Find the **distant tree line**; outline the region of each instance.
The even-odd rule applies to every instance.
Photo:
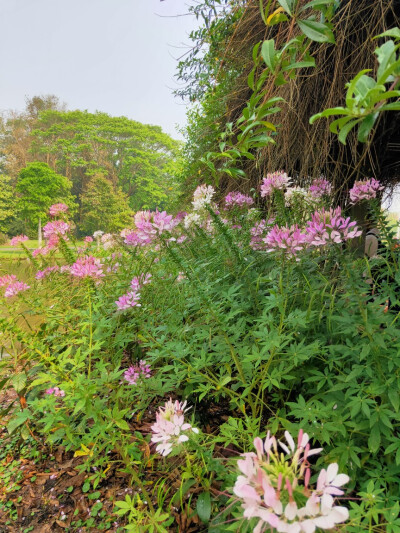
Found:
[[[176,201],[179,191],[181,170],[180,143],[164,133],[159,126],[146,125],[124,117],[112,117],[103,112],[68,111],[55,95],[34,96],[26,101],[26,109],[22,112],[5,112],[0,121],[0,231],[11,236],[23,232],[35,235],[38,219],[45,223],[48,207],[54,202],[64,202],[70,206],[78,233],[87,234],[99,229],[105,231],[116,231],[129,225],[133,212],[145,208],[151,209],[169,207]]]

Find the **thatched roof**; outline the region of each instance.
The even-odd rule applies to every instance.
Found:
[[[256,185],[264,173],[284,168],[290,175],[297,177],[300,183],[321,175],[328,177],[334,184],[339,196],[344,194],[354,181],[366,176],[379,178],[384,184],[392,186],[400,181],[400,112],[382,113],[375,126],[368,144],[361,144],[356,140],[356,130],[349,134],[346,147],[339,143],[336,136],[329,131],[327,120],[321,119],[311,126],[309,122],[310,116],[324,109],[344,104],[345,84],[361,70],[367,68],[376,69],[377,65],[374,49],[379,45],[371,38],[400,23],[400,2],[396,0],[343,0],[334,18],[336,45],[313,43],[311,51],[316,63],[316,68],[302,69],[297,78],[280,87],[275,87],[272,80],[267,80],[265,100],[276,94],[285,98],[281,113],[273,118],[274,123],[280,124],[276,145],[270,145],[258,153],[256,161],[246,162],[244,168],[249,180],[239,184],[242,190],[248,190]],[[244,12],[227,45],[225,59],[230,62],[243,64],[243,75],[238,78],[228,101],[226,121],[230,122],[238,118],[244,105],[251,93],[247,85],[247,76],[253,66],[251,52],[254,45],[261,40],[274,38],[277,48],[296,35],[296,25],[286,23],[267,28],[260,17],[259,0],[248,0]],[[238,185],[226,176],[221,183],[222,189],[226,191]]]

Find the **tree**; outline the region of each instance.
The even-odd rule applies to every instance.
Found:
[[[16,201],[13,187],[12,186],[10,177],[0,173],[0,232],[8,233],[10,229],[10,224],[15,218],[17,213],[16,208]]]
[[[65,110],[65,104],[61,103],[58,97],[54,95],[41,95],[30,98],[26,98],[26,105],[25,110],[21,112],[11,111],[5,112],[2,117],[0,124],[0,154],[2,157],[2,164],[6,173],[15,180],[20,170],[25,167],[27,163],[35,159],[31,153],[32,137],[31,133],[37,126],[37,122],[41,113],[47,110],[57,110],[61,111]]]
[[[20,215],[26,222],[27,228],[31,229],[41,221],[47,219],[49,207],[53,204],[60,202],[67,204],[73,212],[76,205],[70,191],[72,186],[71,182],[65,177],[55,172],[45,163],[37,162],[30,163],[23,169],[19,173],[16,186],[16,190],[19,196],[17,202],[17,209]]]
[[[89,234],[99,230],[107,232],[113,232],[118,231],[132,224],[132,212],[129,207],[126,195],[118,188],[114,189],[112,183],[100,173],[98,173],[92,176],[81,197],[81,222],[78,226],[83,233]]]
[[[129,198],[130,206],[136,210],[144,207],[152,208],[165,206],[171,199],[171,191],[178,191],[180,175],[179,169],[180,143],[165,134],[159,126],[146,125],[123,117],[113,117],[101,112],[91,113],[80,111],[61,112],[49,110],[41,113],[36,128],[32,133],[31,153],[36,159],[45,161],[53,168],[73,181],[73,193],[79,198],[87,186],[91,176],[98,173],[105,175],[112,183],[114,187],[118,185]]]

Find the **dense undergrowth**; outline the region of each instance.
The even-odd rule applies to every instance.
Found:
[[[175,518],[182,514],[197,516],[197,531],[258,531],[276,527],[277,531],[312,531],[336,527],[345,531],[399,531],[398,505],[400,463],[399,416],[399,372],[398,251],[384,217],[374,200],[369,202],[371,222],[382,231],[380,256],[368,260],[356,253],[361,228],[329,206],[330,200],[318,181],[319,197],[290,187],[284,173],[266,177],[261,188],[266,216],[251,208],[252,198],[233,193],[219,208],[213,202],[213,188],[204,186],[196,191],[191,214],[137,213],[136,227],[117,236],[87,239],[83,248],[73,248],[64,213],[47,225],[48,245],[38,253],[27,252],[36,275],[22,282],[2,276],[2,345],[9,355],[1,361],[2,389],[13,388],[19,397],[4,410],[9,434],[41,435],[51,448],[61,445],[83,459],[82,468],[95,489],[102,484],[112,463],[127,474],[134,490],[133,496],[114,508],[129,521],[129,531],[184,531]],[[253,439],[267,436],[267,431],[288,443],[280,445],[286,457],[274,453],[275,440],[268,440],[255,461],[252,472],[261,469],[282,508],[243,496],[236,455],[254,450]],[[318,472],[332,464],[345,474],[329,494],[339,498],[337,505],[350,510],[333,518],[333,499],[324,511],[321,488],[313,490]],[[310,524],[288,512],[294,501],[299,511],[310,498],[319,498]],[[308,461],[303,431],[322,452]],[[248,487],[254,486],[252,475],[238,462]],[[281,524],[265,518],[260,509],[278,516]],[[300,440],[295,449],[287,432]]]

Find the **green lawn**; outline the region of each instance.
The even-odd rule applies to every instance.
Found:
[[[20,245],[13,247],[7,243],[0,246],[0,258],[17,258],[25,256],[25,252]],[[32,250],[38,248],[38,240],[29,240],[24,242],[24,244],[28,249]],[[83,241],[77,241],[76,245],[79,246],[83,245]],[[43,241],[43,245],[46,243]]]

